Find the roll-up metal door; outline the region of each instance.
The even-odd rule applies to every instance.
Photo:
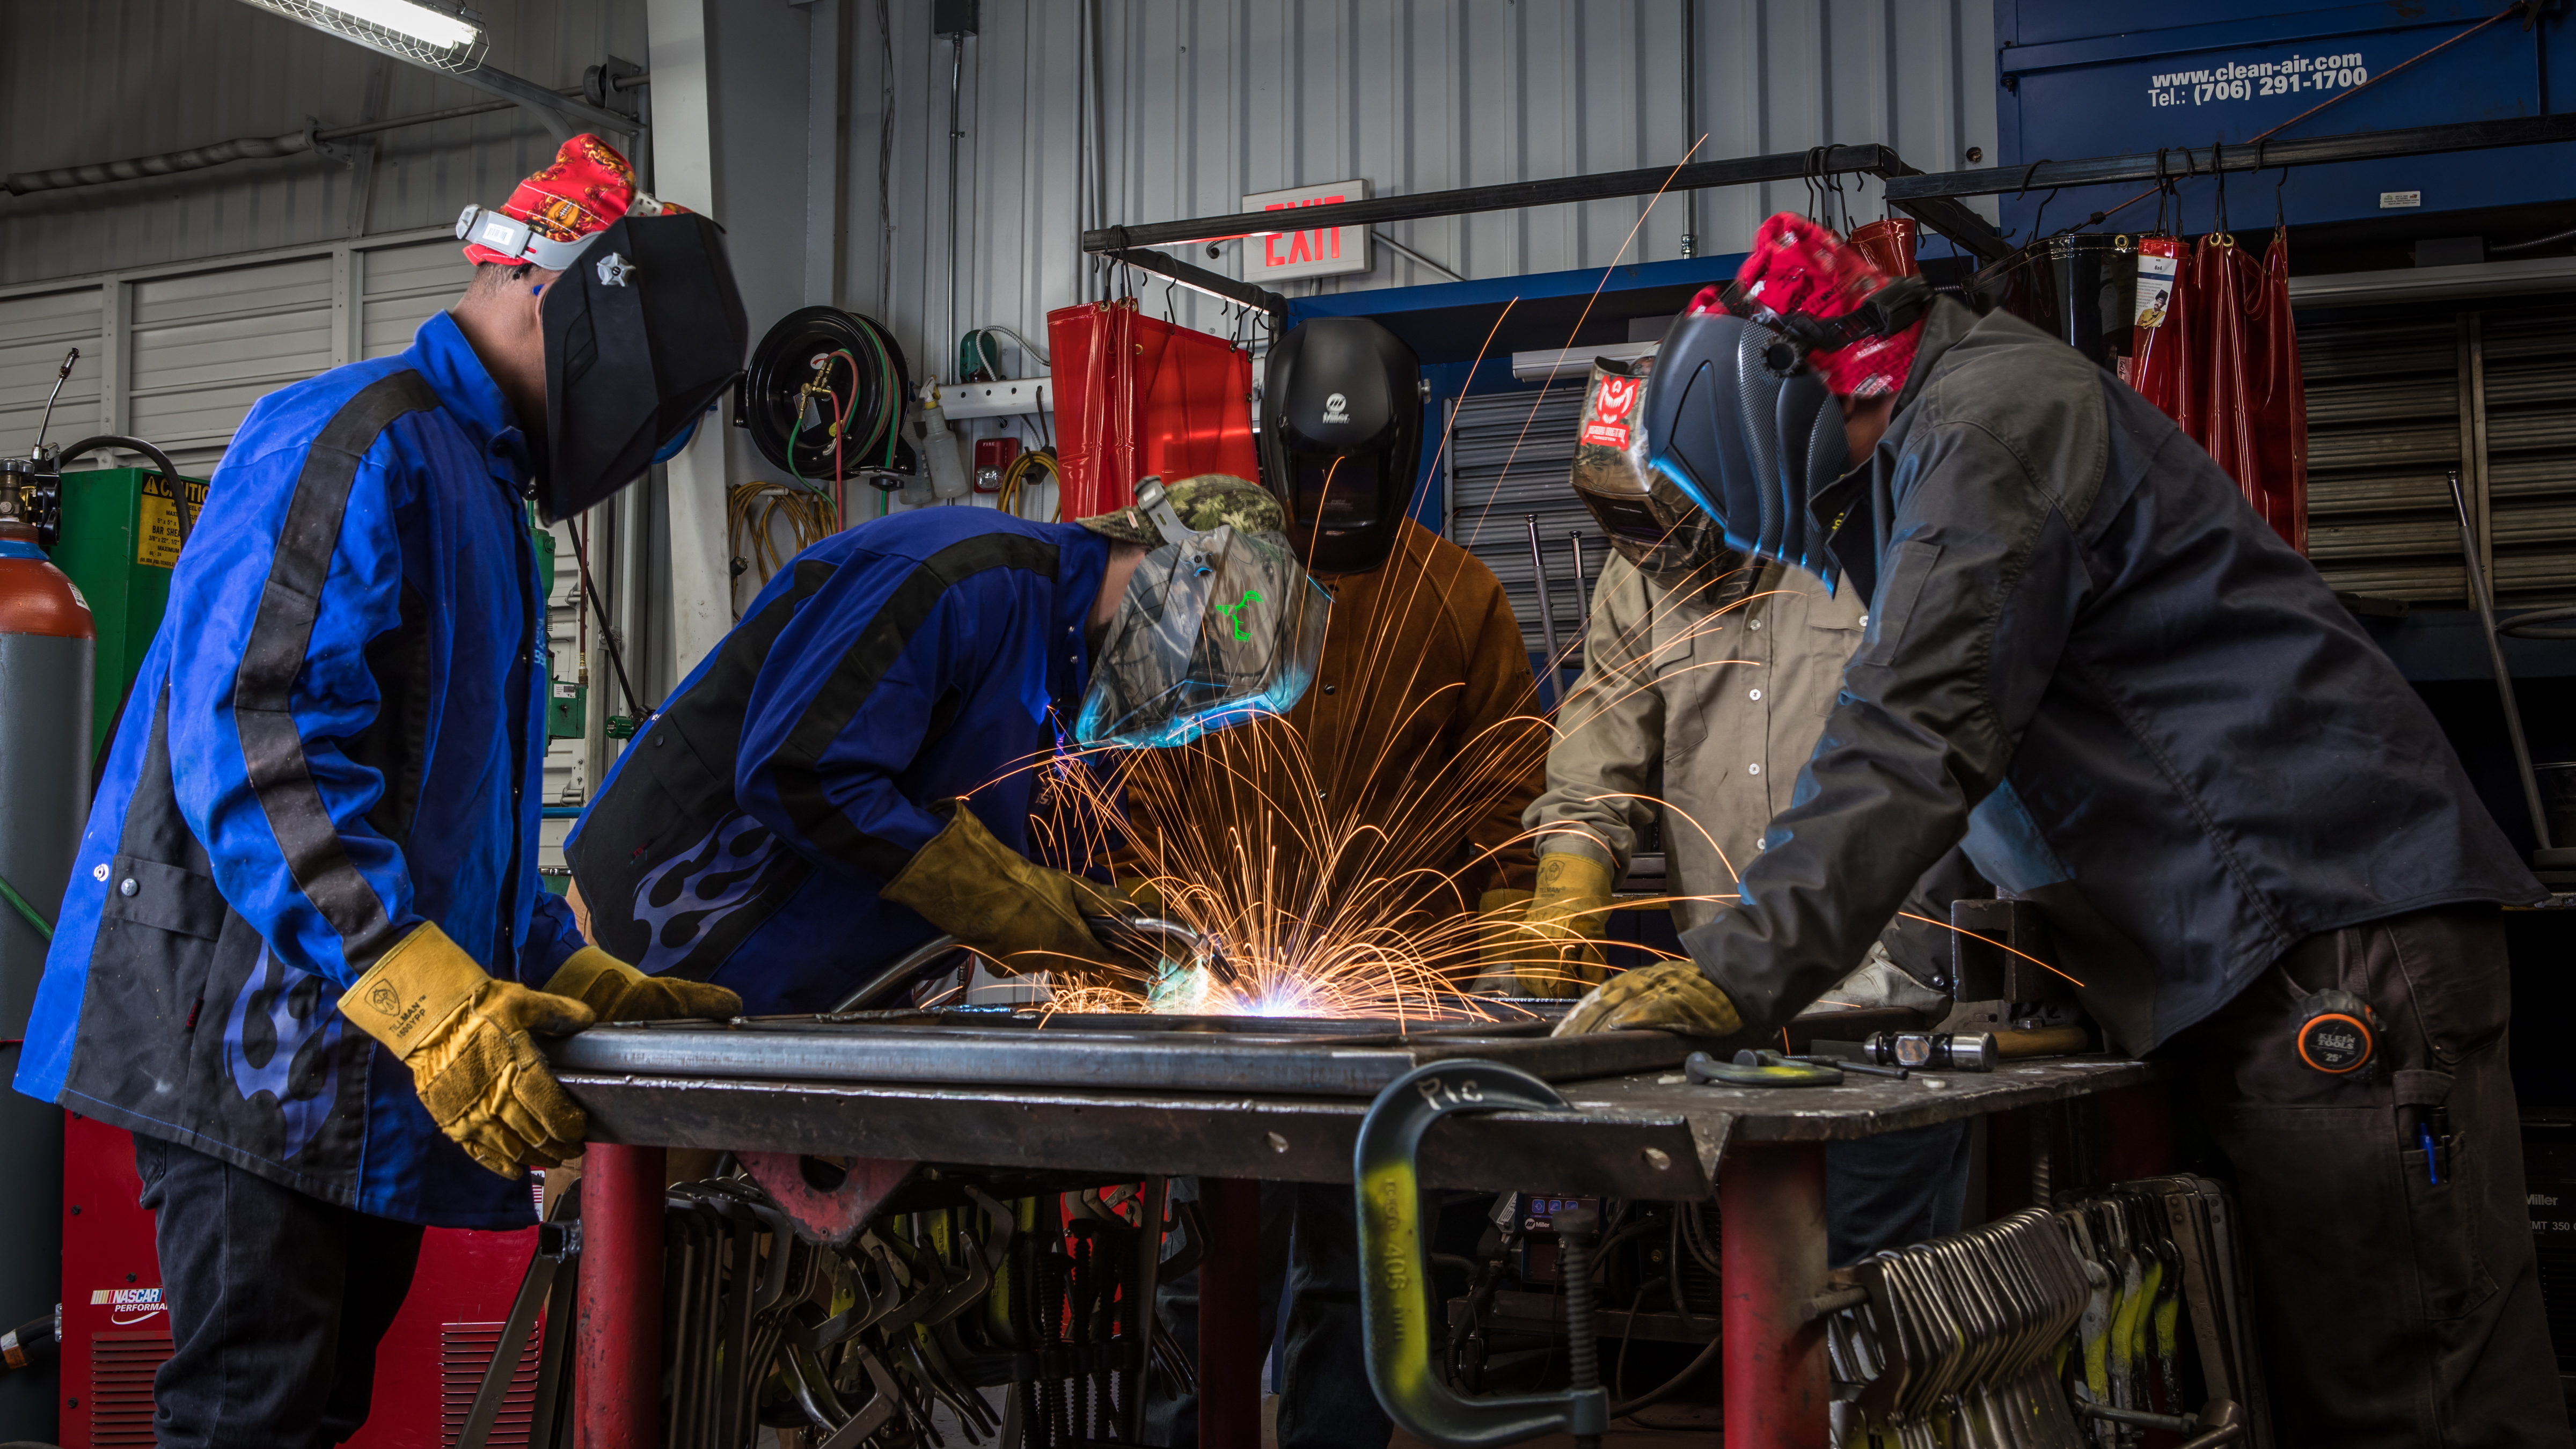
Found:
[[[358,255],[361,358],[392,356],[408,347],[419,324],[456,301],[470,281],[474,270],[452,238],[440,238],[404,246],[375,249]]]
[[[1529,518],[1536,515],[1559,648],[1576,663],[1589,582],[1598,577],[1606,549],[1598,526],[1573,493],[1569,480],[1584,388],[1578,385],[1464,398],[1455,403],[1444,463],[1447,505],[1446,536],[1484,561],[1501,581],[1521,623],[1526,646],[1533,655],[1545,652],[1529,537]],[[1582,539],[1584,584],[1578,586],[1569,534]]]
[[[2300,327],[2310,439],[2310,558],[2337,590],[2437,607],[2466,607],[2467,590],[2448,472],[2458,469],[2474,514],[2484,519],[2492,580],[2500,603],[2520,604],[2576,598],[2576,360],[2576,308],[2337,321]]]
[[[132,284],[127,431],[159,444],[181,469],[196,474],[213,467],[251,406],[271,391],[322,372],[333,364],[334,262],[323,255],[271,263],[149,278]]]
[[[89,366],[78,366],[63,384],[49,439],[59,445],[93,433],[101,387],[101,288],[90,287],[0,299],[0,455],[25,456],[31,448],[65,355],[76,346]]]

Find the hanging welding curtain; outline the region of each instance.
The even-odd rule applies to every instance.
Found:
[[[1140,314],[1135,298],[1061,308],[1047,314],[1062,478],[1062,513],[1067,519],[1106,512],[1132,503],[1135,480],[1150,475],[1175,480],[1212,472],[1257,479],[1257,460],[1250,422],[1251,354],[1218,337]]]
[[[2227,232],[2212,233],[2191,244],[2163,235],[2141,239],[2132,350],[2121,374],[2139,393],[2167,413],[2229,473],[2254,509],[2286,542],[2305,552],[2307,446],[2304,392],[2289,294],[2286,236],[2278,230],[2260,263]]]
[[[2247,313],[2253,365],[2248,377],[2254,401],[2254,480],[2239,474],[2239,481],[2278,534],[2303,554],[2306,546],[2308,449],[2304,383],[2289,290],[2289,261],[2285,229],[2277,229],[2254,281],[2255,292]]]

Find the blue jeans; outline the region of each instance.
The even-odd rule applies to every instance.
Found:
[[[1359,1300],[1359,1263],[1355,1197],[1350,1185],[1264,1182],[1261,1194],[1260,1320],[1266,1348],[1280,1322],[1279,1306],[1284,1292],[1289,1307],[1277,1429],[1278,1449],[1384,1449],[1393,1428],[1368,1383]],[[1146,1443],[1176,1449],[1194,1449],[1198,1442],[1197,1396],[1157,1391],[1147,1402]],[[1196,1355],[1199,1277],[1195,1270],[1158,1288],[1157,1305],[1165,1325],[1183,1351]],[[1196,1200],[1197,1179],[1173,1179],[1174,1198]]]
[[[1829,1264],[1842,1267],[1874,1253],[1959,1231],[1969,1168],[1970,1122],[1962,1120],[1828,1144],[1826,1208]]]

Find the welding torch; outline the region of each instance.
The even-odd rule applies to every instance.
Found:
[[[1084,924],[1102,943],[1149,961],[1169,959],[1205,967],[1217,980],[1235,985],[1240,979],[1217,937],[1175,920],[1146,916],[1084,915]]]

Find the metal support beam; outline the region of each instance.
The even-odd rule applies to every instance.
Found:
[[[2576,141],[2576,113],[2197,148],[2062,161],[2042,161],[2032,165],[1901,176],[1886,181],[1885,196],[1895,206],[1976,195],[2012,193],[2125,182],[2143,182],[2234,172]]]
[[[1721,1263],[1724,1436],[1729,1449],[1827,1449],[1832,1388],[1821,1320],[1809,1318],[1807,1305],[1823,1291],[1826,1273],[1825,1158],[1821,1143],[1740,1144],[1732,1148],[1720,1174]]]
[[[1279,316],[1287,316],[1290,304],[1285,296],[1252,283],[1236,280],[1160,252],[1120,248],[1103,253],[1112,259],[1170,279],[1190,288]]]
[[[585,100],[567,97],[516,75],[481,64],[464,71],[432,71],[515,102],[533,112],[559,142],[581,130],[632,136],[642,128],[636,118],[591,105]]]
[[[581,1269],[577,1302],[576,1449],[626,1449],[659,1443],[665,1150],[592,1143],[585,1149],[581,1215]]]
[[[1379,223],[1793,180],[1819,175],[1865,174],[1886,180],[1892,205],[1900,179],[1920,175],[1887,146],[1825,146],[1806,151],[1350,201],[1298,209],[1296,218],[1301,229],[1372,226]],[[1188,220],[1088,230],[1081,237],[1085,252],[1131,258],[1132,249],[1276,231],[1279,214],[1257,211]],[[1931,192],[1920,204],[1901,206],[1931,228],[1987,261],[2011,254],[2012,247],[1980,216]]]

